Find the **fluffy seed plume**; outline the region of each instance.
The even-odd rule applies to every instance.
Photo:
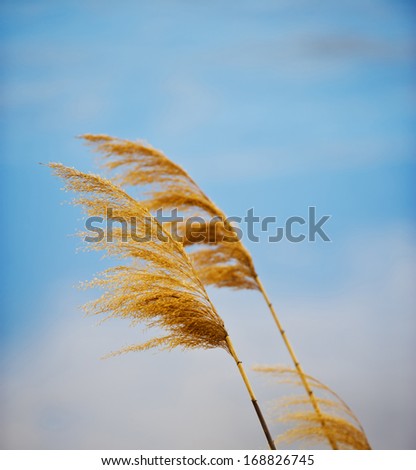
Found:
[[[90,287],[102,287],[105,293],[98,299],[85,306],[87,313],[129,319],[133,324],[142,323],[148,327],[155,327],[166,333],[143,343],[127,347],[118,352],[138,351],[156,347],[163,349],[181,348],[222,348],[229,351],[226,340],[227,334],[223,321],[218,315],[181,244],[173,240],[146,208],[110,181],[95,175],[84,173],[57,163],[52,163],[48,166],[53,169],[54,174],[65,181],[65,189],[79,194],[74,203],[82,206],[88,216],[99,216],[105,219],[110,208],[114,217],[122,217],[128,224],[129,232],[147,241],[137,242],[130,236],[126,238],[121,229],[113,231],[113,241],[109,242],[105,239],[99,243],[90,243],[88,248],[106,250],[108,254],[117,256],[125,261],[122,265],[108,269],[95,279],[86,285]]]
[[[84,139],[97,151],[104,155],[104,167],[115,172],[114,178],[122,185],[141,186],[147,189],[145,205],[151,210],[164,209],[177,209],[190,216],[199,216],[202,222],[197,230],[187,225],[180,227],[182,236],[185,235],[184,246],[192,246],[191,260],[203,284],[240,289],[256,289],[262,294],[295,367],[290,373],[284,374],[280,371],[280,376],[285,375],[298,382],[306,391],[306,398],[297,398],[297,402],[292,404],[292,408],[302,404],[310,408],[301,413],[287,414],[285,419],[298,423],[295,428],[282,437],[294,440],[306,437],[316,436],[326,442],[334,449],[345,447],[365,448],[368,444],[362,431],[358,428],[358,435],[344,418],[338,418],[327,412],[327,408],[335,410],[335,403],[316,398],[310,385],[311,379],[304,372],[267,293],[255,270],[251,256],[238,238],[235,231],[224,214],[202,191],[190,176],[181,167],[170,160],[161,152],[144,143],[127,141],[103,135],[83,135]],[[320,389],[319,385],[315,382],[314,387]],[[214,221],[215,230],[211,230]],[[348,439],[353,439],[352,445]]]
[[[90,249],[105,249],[108,253],[130,262],[107,270],[87,285],[101,287],[106,291],[99,299],[86,305],[86,313],[129,319],[133,324],[144,323],[148,328],[155,327],[166,333],[146,342],[129,346],[113,354],[144,350],[152,348],[169,349],[180,347],[184,349],[195,348],[224,348],[235,361],[271,450],[275,450],[275,446],[242,363],[239,359],[221,318],[219,317],[181,244],[172,238],[146,208],[128,195],[119,187],[107,180],[95,175],[83,173],[56,163],[49,164],[56,175],[65,181],[65,188],[80,194],[74,203],[81,205],[89,216],[107,217],[110,209],[112,218],[118,218],[129,225],[130,235],[126,237],[126,231],[122,229],[112,231],[112,241],[104,239],[100,242],[90,243]]]
[[[249,253],[241,242],[232,226],[227,220],[226,216],[204,193],[184,169],[170,160],[160,151],[145,143],[128,141],[104,135],[85,134],[81,136],[100,153],[104,155],[104,167],[115,172],[114,181],[123,186],[146,186],[144,205],[150,210],[165,209],[177,209],[187,216],[201,217],[201,222],[195,233],[191,227],[179,226],[179,233],[185,245],[199,245],[190,256],[195,265],[197,273],[205,285],[213,285],[238,289],[259,289],[256,279],[256,273],[252,259]],[[215,219],[214,229],[212,223]]]
[[[345,402],[333,391],[323,383],[311,376],[305,375],[314,394],[319,393],[316,399],[322,412],[318,415],[311,407],[311,402],[307,396],[293,396],[281,398],[274,403],[273,410],[275,421],[288,424],[289,428],[275,439],[276,444],[287,444],[297,442],[301,443],[303,449],[308,443],[320,445],[328,443],[328,436],[335,443],[338,449],[347,450],[351,449],[358,450],[371,449],[363,428],[358,419]],[[254,370],[272,376],[277,382],[291,384],[301,388],[302,384],[297,371],[288,367],[280,366],[256,366]]]

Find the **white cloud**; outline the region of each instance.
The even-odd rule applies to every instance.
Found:
[[[245,390],[232,361],[223,351],[202,351],[132,354],[104,361],[98,359],[105,353],[141,339],[140,329],[127,327],[124,321],[109,321],[96,328],[93,320],[83,318],[75,312],[75,300],[65,298],[60,290],[54,289],[55,297],[49,299],[47,306],[56,305],[53,321],[29,341],[18,343],[7,352],[2,390],[3,426],[1,440],[3,448],[121,448],[176,449],[267,448]],[[345,259],[351,263],[351,277],[340,292],[322,292],[315,298],[306,299],[300,291],[296,299],[278,298],[271,293],[285,327],[306,370],[331,386],[346,400],[362,421],[374,448],[410,448],[414,445],[416,414],[412,394],[416,381],[413,370],[414,309],[416,302],[411,281],[414,277],[414,251],[405,231],[398,229],[382,235],[366,234],[365,242],[352,239],[345,247]],[[290,363],[262,300],[253,292],[236,293],[214,290],[211,294],[247,367],[257,363]],[[265,384],[262,378],[250,372],[259,399],[265,410],[267,400],[283,391]],[[273,434],[278,434],[278,428],[273,425]]]
[[[231,174],[234,181],[252,181],[254,177],[259,181],[278,177],[309,174],[326,174],[359,168],[370,168],[389,163],[410,161],[411,156],[410,152],[411,142],[392,138],[382,138],[378,136],[373,139],[359,139],[352,142],[338,142],[315,145],[312,149],[301,142],[294,142],[289,145],[272,148],[255,147],[238,152],[230,151],[226,153],[221,149],[205,158],[210,162],[204,165],[204,178],[214,181],[228,180]],[[183,159],[189,161],[188,166],[192,165],[192,158],[185,155]]]

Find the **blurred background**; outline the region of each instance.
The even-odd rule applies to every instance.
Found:
[[[83,133],[104,133],[128,139],[144,139],[184,167],[227,214],[243,217],[251,207],[259,217],[276,216],[280,225],[291,215],[307,217],[308,206],[316,206],[318,216],[332,215],[324,227],[332,242],[269,243],[263,234],[258,243],[247,242],[259,272],[305,370],[336,390],[358,415],[374,449],[416,449],[415,292],[415,3],[397,0],[350,0],[309,2],[301,0],[183,1],[6,1],[1,2],[1,195],[3,226],[1,275],[0,446],[5,449],[262,449],[267,446],[233,361],[222,351],[203,351],[131,354],[101,362],[100,356],[143,338],[142,330],[119,320],[97,325],[97,319],[84,317],[79,306],[97,294],[78,290],[75,286],[105,268],[109,262],[92,253],[75,253],[81,242],[71,235],[83,226],[79,209],[61,203],[72,198],[59,190],[61,184],[39,162],[58,161],[85,171],[96,171],[96,157],[75,137]],[[288,357],[260,294],[213,289],[209,290],[245,364],[289,364]],[[270,401],[287,391],[250,372],[261,405],[268,411]],[[274,436],[282,429],[272,424]]]

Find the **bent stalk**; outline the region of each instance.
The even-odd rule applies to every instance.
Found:
[[[262,283],[256,274],[255,279],[257,284],[268,306],[272,316],[278,328],[285,345],[301,380],[302,384],[317,415],[320,421],[325,434],[333,450],[339,450],[336,442],[332,437],[327,428],[321,410],[314,394],[308,382],[305,374],[300,364],[290,343],[274,308],[266,292]]]
[[[238,357],[235,350],[231,340],[228,335],[226,338],[227,345],[232,356],[238,368],[248,392],[254,408],[263,430],[271,450],[276,450],[276,447],[272,438],[269,430],[263,416],[246,373],[243,366],[242,361]]]

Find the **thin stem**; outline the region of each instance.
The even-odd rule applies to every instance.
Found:
[[[255,279],[257,284],[267,304],[284,342],[296,369],[307,394],[316,413],[321,423],[324,432],[333,450],[338,450],[337,443],[331,435],[326,425],[326,423],[316,398],[307,380],[307,378],[299,362],[283,328],[272,304],[258,276],[256,274]]]
[[[261,411],[246,373],[240,360],[237,355],[233,345],[229,336],[227,336],[226,339],[227,345],[232,356],[235,361],[244,382],[257,415],[271,450],[276,450],[275,445]]]

